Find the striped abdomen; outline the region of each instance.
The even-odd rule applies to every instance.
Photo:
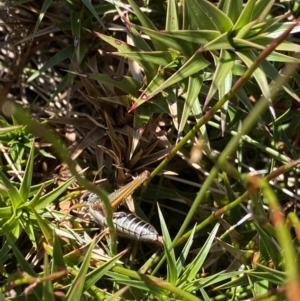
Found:
[[[148,223],[131,213],[119,212],[114,212],[113,215],[112,220],[117,233],[122,236],[137,240],[153,242],[160,242],[160,237],[154,227]],[[106,218],[101,211],[93,209],[90,205],[89,212],[98,223],[103,227],[107,227],[107,222]]]

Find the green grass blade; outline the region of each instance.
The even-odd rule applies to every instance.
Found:
[[[6,187],[14,212],[16,212],[17,208],[24,202],[26,201],[25,199],[23,202],[23,200],[20,194],[16,188],[1,170],[0,173],[0,178],[2,181],[4,186]]]
[[[74,52],[74,46],[72,45],[70,45],[55,54],[46,64],[29,77],[27,81],[28,83],[32,81],[38,77],[49,68],[53,67],[53,66],[57,65],[66,59],[71,57]]]
[[[139,64],[145,68],[146,63],[152,63],[152,64],[165,66],[171,63],[173,59],[173,57],[170,51],[157,51],[147,52],[137,51],[135,52],[122,52],[124,53],[116,52],[112,52],[113,55],[121,56],[126,57],[133,59],[138,62],[139,62]]]
[[[141,23],[143,27],[150,29],[154,31],[157,31],[157,29],[150,19],[141,11],[139,6],[132,0],[128,0],[128,1],[135,13],[137,17]],[[163,43],[155,38],[154,38],[151,40],[154,46],[155,50],[161,50],[159,51],[166,50],[167,50],[168,47]]]
[[[78,63],[81,61],[80,57],[81,39],[81,30],[82,26],[81,22],[82,16],[83,11],[78,12],[76,11],[72,11],[71,18],[71,22],[72,32],[74,40],[75,51],[76,59],[75,61]]]
[[[262,68],[266,75],[270,78],[275,82],[276,79],[282,76],[271,63],[267,61],[263,61],[261,64]],[[282,86],[285,92],[289,94],[291,97],[298,101],[300,101],[300,99],[298,95],[294,90],[289,84],[288,82],[284,82]],[[292,63],[294,63],[293,61]]]
[[[166,224],[158,204],[158,210],[161,227],[163,236],[165,250],[167,261],[167,281],[172,284],[174,285],[176,283],[178,275],[177,274],[176,261],[174,249],[169,250],[170,247],[172,243]]]
[[[28,198],[30,191],[31,184],[32,180],[33,169],[34,155],[34,149],[35,151],[34,145],[34,141],[32,141],[32,144],[30,152],[28,157],[25,171],[19,192],[20,196],[25,202]]]
[[[40,185],[39,184],[40,188],[36,193],[32,199],[28,202],[24,204],[24,207],[33,207],[34,209],[35,204],[38,204],[39,202],[44,189],[45,188],[44,185]]]
[[[272,283],[275,284],[279,285],[285,283],[286,279],[286,272],[285,272],[271,268],[268,267],[259,263],[257,263],[256,266],[257,266],[255,270],[251,270],[247,273],[249,273],[249,275],[257,277],[260,279],[266,279]]]
[[[163,43],[167,46],[167,49],[155,49],[158,50],[167,50],[171,48],[178,51],[183,54],[188,56],[192,55],[195,51],[197,47],[198,42],[194,43],[182,43],[182,39],[177,37],[173,32],[168,32],[168,34],[164,34],[164,32],[155,31],[138,25],[132,24],[131,25],[135,28],[143,32],[148,35],[151,39],[151,41],[155,39]],[[217,35],[215,31],[212,33],[210,32],[206,37],[202,38],[200,32],[198,39],[202,40],[206,38],[208,36],[213,36]],[[198,31],[194,31],[196,36]],[[197,39],[195,35],[194,39]]]
[[[93,79],[97,81],[112,85],[131,95],[136,96],[138,95],[138,90],[139,90],[141,86],[141,82],[138,81],[129,76],[122,76],[114,75],[102,74],[90,73],[86,75],[88,78]]]
[[[105,27],[103,23],[99,17],[97,12],[91,2],[92,1],[86,0],[81,0],[88,9],[96,19],[98,21],[102,28],[106,28]]]
[[[270,12],[270,11],[274,6],[275,0],[260,0],[256,2],[253,12],[253,20],[255,19],[264,20]]]
[[[70,286],[66,295],[65,300],[68,301],[80,301],[82,297],[82,295],[85,283],[84,280],[86,276],[89,267],[92,251],[94,247],[95,241],[93,240],[90,246],[82,264],[79,270],[77,275]]]
[[[178,2],[176,1],[168,1],[167,3],[167,7],[166,24],[165,29],[168,30],[177,30],[179,29],[179,25],[178,6]]]
[[[26,232],[29,239],[35,248],[37,248],[37,243],[38,243],[36,239],[36,233],[35,233],[32,219],[30,219],[30,213],[24,210],[20,216],[18,220],[19,223],[25,231]]]
[[[238,19],[242,11],[243,7],[243,0],[226,0],[222,1],[223,0],[219,1],[218,8],[222,10],[230,19],[234,24]]]
[[[222,49],[220,53],[220,57],[217,60],[216,64],[216,69],[214,73],[212,83],[204,104],[205,108],[209,103],[212,97],[216,92],[218,90],[225,84],[224,82],[227,77],[229,72],[232,70],[234,62],[235,56],[233,53]],[[223,94],[218,96],[220,98],[224,95],[230,90],[231,86],[230,86],[228,90]]]
[[[43,3],[43,5],[39,13],[39,16],[33,32],[33,36],[32,39],[36,38],[35,37],[35,35],[43,19],[48,8],[52,2],[52,0],[45,0]]]
[[[13,213],[13,211],[12,206],[7,206],[9,207],[1,207],[0,210],[0,219],[6,219],[11,218],[11,217]]]
[[[212,301],[211,297],[210,299],[209,297],[205,290],[202,288],[200,290],[202,295],[204,299],[204,301]]]
[[[254,78],[255,76],[256,81],[260,88],[265,98],[269,101],[270,101],[270,94],[269,85],[265,74],[261,67],[258,67],[253,73]],[[251,51],[240,51],[235,53],[237,53],[237,54],[245,64],[249,67],[252,65],[256,58],[255,54]]]
[[[221,36],[221,32],[214,30],[172,30],[174,31],[169,31],[157,32],[157,36],[159,36],[165,43],[169,43],[169,41],[172,41],[172,43],[181,43],[185,41],[196,44],[205,44],[218,38]]]
[[[31,210],[32,210],[37,220],[39,227],[39,228],[42,232],[48,244],[52,245],[53,241],[53,232],[51,228],[49,226],[36,211],[33,207]]]
[[[124,251],[120,253],[115,256],[110,260],[107,262],[106,262],[86,275],[85,284],[85,290],[87,290],[104,276],[116,263],[127,251],[128,250],[124,250]]]
[[[215,39],[207,43],[201,47],[201,51],[216,50],[224,49],[229,50],[235,50],[229,38],[229,36],[227,32],[225,32]]]
[[[207,13],[203,9],[200,5],[199,1],[194,0],[190,0],[186,2],[187,12],[188,17],[190,25],[190,28],[194,30],[217,30],[216,26]]]
[[[203,75],[198,73],[197,72],[194,76],[190,76],[189,79],[188,87],[184,104],[182,115],[180,121],[178,132],[178,136],[180,136],[185,126],[189,116],[194,109],[194,103],[198,101],[197,97],[201,89],[203,80]]]
[[[182,251],[179,256],[176,263],[178,278],[185,267],[187,259],[194,239],[195,227],[197,226],[195,226],[192,231],[191,234],[188,239],[184,246]],[[178,284],[176,281],[176,285],[178,286]]]
[[[245,26],[253,20],[253,11],[255,6],[256,0],[248,0],[246,4],[240,15],[238,19],[234,25],[232,30],[239,30]]]
[[[62,185],[49,192],[38,199],[33,199],[36,201],[29,204],[35,208],[35,210],[43,209],[44,208],[58,197],[74,182],[75,178],[76,177],[72,177],[72,178],[68,180]]]
[[[48,279],[43,282],[43,296],[42,300],[45,301],[55,301],[55,300],[52,282]],[[44,255],[44,276],[45,278],[49,277],[50,273],[49,268],[49,262],[48,255],[46,252]]]
[[[157,88],[156,87],[153,92],[153,86],[154,85],[150,84],[130,110],[133,110],[140,105],[168,87],[175,84],[207,67],[210,63],[204,57],[202,53],[197,52],[176,72],[172,76],[166,80]],[[155,85],[157,83],[152,83]]]
[[[203,264],[205,260],[212,245],[219,228],[220,224],[218,223],[217,223],[204,244],[200,251],[183,274],[180,278],[187,282],[194,280],[196,276]]]
[[[51,272],[53,273],[66,269],[66,267],[60,242],[60,237],[54,232],[53,252],[52,257],[52,263]]]
[[[229,17],[223,12],[214,5],[211,3],[205,0],[200,1],[192,0],[186,0],[187,4],[189,8],[189,9],[193,10],[193,14],[198,17],[202,21],[197,21],[202,23],[203,28],[199,27],[199,29],[212,29],[211,27],[211,23],[213,24],[215,28],[214,29],[216,29],[222,33],[230,31],[233,25],[233,24]],[[207,24],[203,24],[204,20],[207,22],[207,18],[211,22]],[[202,18],[206,18],[204,19],[202,20]]]
[[[11,234],[10,234],[6,236],[6,238],[13,251],[18,263],[22,270],[32,276],[37,276],[37,274],[28,262],[24,257],[19,249],[19,248],[16,247],[15,244],[14,240]]]

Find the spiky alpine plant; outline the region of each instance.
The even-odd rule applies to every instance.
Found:
[[[21,60],[24,66],[30,63],[25,73],[30,87],[40,98],[50,102],[57,97],[61,100],[74,100],[73,107],[62,117],[46,106],[37,113],[61,134],[58,124],[74,126],[78,139],[69,149],[72,155],[66,161],[71,165],[71,159],[105,168],[103,174],[115,173],[118,184],[127,182],[132,174],[146,167],[154,168],[157,162],[168,154],[165,164],[177,154],[186,159],[191,146],[203,140],[203,150],[212,163],[217,159],[209,154],[211,149],[229,149],[228,136],[239,137],[238,171],[228,166],[225,158],[237,149],[235,142],[229,151],[225,152],[216,166],[225,168],[223,174],[213,171],[204,175],[214,181],[211,187],[204,183],[199,193],[189,194],[181,189],[155,186],[145,192],[144,197],[152,200],[168,198],[190,205],[188,213],[169,204],[165,208],[174,215],[178,211],[186,218],[183,222],[171,219],[166,223],[159,212],[165,246],[152,255],[142,253],[139,257],[146,261],[138,272],[131,270],[137,266],[117,261],[121,256],[114,257],[105,264],[100,257],[100,267],[91,266],[99,262],[89,261],[93,243],[87,252],[86,247],[68,249],[69,245],[53,236],[38,214],[30,215],[33,225],[24,223],[30,238],[34,239],[33,226],[39,225],[48,241],[43,247],[53,259],[51,274],[63,266],[68,268],[68,277],[54,284],[56,294],[66,291],[66,300],[76,300],[82,293],[91,298],[116,298],[122,294],[128,299],[139,300],[151,298],[185,300],[215,300],[240,299],[268,295],[270,288],[279,288],[270,293],[282,293],[297,275],[292,261],[295,257],[284,223],[272,217],[275,227],[269,223],[262,202],[272,204],[272,210],[278,214],[277,200],[266,183],[258,177],[246,177],[245,187],[238,184],[242,182],[240,173],[247,167],[250,171],[265,163],[268,157],[267,173],[276,165],[280,173],[269,172],[267,179],[271,180],[297,165],[297,152],[290,146],[299,124],[298,116],[292,108],[298,100],[297,91],[300,82],[297,73],[286,82],[282,81],[283,65],[288,62],[299,63],[291,54],[299,51],[299,47],[288,34],[282,40],[282,35],[293,27],[293,32],[299,31],[298,21],[286,19],[294,15],[272,1],[221,1],[215,4],[205,0],[169,1],[165,3],[151,1],[148,8],[145,1],[108,1],[95,4],[85,0],[63,2],[63,9],[54,6],[54,1],[44,1],[40,10],[36,9],[37,3],[21,7],[25,12],[39,17],[32,34],[20,30],[20,49],[30,51]],[[24,217],[17,221],[15,217],[34,209],[40,210],[37,196],[33,201],[21,200],[20,193],[11,187],[6,177],[1,174],[1,180],[12,190],[4,195],[6,202],[12,197],[16,203],[8,210],[4,208],[4,225],[13,211],[14,223],[10,225],[19,236]],[[268,100],[269,111],[249,135],[241,135],[241,120],[248,115],[261,115],[254,110],[254,105],[261,94]],[[45,278],[29,278],[26,283],[45,282],[44,295],[38,286],[37,299],[51,297],[50,278],[45,255]],[[254,202],[259,218],[253,221],[250,211],[243,217],[245,208],[241,202],[250,199]],[[57,138],[39,132],[35,123],[31,131],[51,142],[57,153],[61,156]],[[7,240],[23,270],[31,273],[24,257],[20,256],[12,240]],[[272,91],[279,77],[285,91],[274,99]],[[213,197],[213,205],[199,206],[203,191]],[[276,149],[282,138],[290,153],[282,154]],[[202,239],[203,228],[214,224],[219,217],[221,222],[203,232],[210,232],[208,239]],[[168,166],[168,170],[182,170],[175,158]],[[65,236],[80,241],[82,237],[70,229]],[[213,212],[203,221],[198,215],[207,208]],[[174,240],[168,232],[174,224],[179,227]],[[218,109],[208,116],[206,110],[218,103]],[[291,215],[290,221],[297,231],[298,218]],[[273,235],[281,226],[285,230],[277,237],[280,247]],[[20,14],[18,20],[26,25],[29,19]],[[179,256],[174,248],[185,243]],[[18,74],[21,68],[14,68],[9,74]],[[254,157],[248,155],[253,149],[259,154]],[[193,229],[192,216],[199,223]],[[199,188],[198,177],[191,183]],[[163,169],[161,164],[150,177]],[[220,225],[228,231],[220,235]],[[143,274],[153,268],[151,277]],[[289,269],[281,271],[287,261]],[[50,40],[47,44],[44,37],[49,34]],[[155,18],[164,15],[166,20]],[[286,245],[285,253],[280,246]],[[190,131],[195,122],[199,124]],[[264,154],[261,158],[258,149]]]
[[[180,136],[184,130],[190,113],[197,119],[201,117],[204,109],[227,93],[237,80],[255,60],[260,52],[293,23],[287,19],[288,13],[277,15],[275,1],[263,1],[249,0],[244,5],[242,1],[220,1],[217,5],[207,1],[188,0],[184,1],[168,1],[165,30],[158,30],[149,17],[136,5],[135,1],[128,0],[140,25],[130,21],[130,13],[119,12],[132,43],[128,44],[112,37],[96,32],[94,34],[116,48],[119,52],[112,52],[111,55],[124,57],[137,62],[143,69],[144,79],[140,91],[135,90],[133,94],[129,90],[129,82],[127,90],[134,102],[130,110],[135,110],[142,104],[148,103],[139,110],[146,110],[149,105],[154,112],[158,106],[162,112],[170,113]],[[289,62],[297,63],[299,61],[291,55],[299,51],[299,45],[286,38],[261,64],[254,72],[250,80],[235,94],[234,106],[240,106],[248,113],[251,109],[254,103],[262,94],[270,103],[270,110],[275,119],[276,113],[272,107],[272,101],[270,97],[270,89],[274,83],[275,78],[280,75],[282,64]],[[293,90],[294,79],[284,84],[284,91],[293,99],[299,102],[299,98]],[[225,103],[221,111],[222,131],[224,132],[225,118],[233,118],[228,110],[229,102]],[[101,76],[94,73],[88,77],[101,81]],[[299,26],[295,26],[293,32],[299,32]],[[205,135],[205,126],[200,130]]]

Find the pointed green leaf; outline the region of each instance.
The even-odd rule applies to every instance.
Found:
[[[211,30],[179,30],[177,31],[167,31],[159,32],[158,34],[162,35],[163,38],[172,39],[176,42],[182,42],[181,40],[197,44],[205,44],[216,39],[221,36],[220,32],[219,31]]]
[[[257,22],[257,20],[253,20],[255,21],[250,22],[238,30],[238,31],[233,39],[237,38],[242,39],[246,37],[248,37],[249,34],[251,36],[248,38],[251,38],[253,34],[253,32],[251,31]]]
[[[5,235],[3,234],[11,233],[16,228],[20,226],[19,223],[19,218],[22,212],[20,211],[22,210],[17,210],[17,215],[16,212],[13,212],[9,219],[5,219],[1,220],[0,227],[1,225],[0,231],[0,235]]]
[[[300,45],[288,41],[284,41],[276,47],[276,50],[283,51],[296,52],[300,52]],[[263,37],[260,36],[256,37],[249,39],[249,42],[253,42],[262,46],[263,46],[264,49],[265,47],[273,42],[273,38],[267,37]],[[246,43],[246,41],[243,42]]]
[[[139,64],[145,68],[145,65],[148,61],[152,64],[160,65],[165,66],[169,64],[173,59],[173,57],[170,51],[155,51],[149,52],[138,51],[134,52],[122,52],[124,53],[116,52],[112,52],[113,55],[125,57],[132,59],[141,63]]]
[[[169,78],[166,80],[157,88],[153,91],[153,86],[149,84],[149,85],[137,101],[132,107],[130,110],[133,110],[141,104],[154,96],[158,93],[162,91],[166,88],[176,83],[181,81],[185,78],[192,75],[205,68],[210,64],[204,57],[202,53],[197,52],[176,72]],[[156,83],[153,84],[156,85]],[[151,93],[148,92],[151,91]]]
[[[10,231],[6,233],[3,231],[6,235],[10,235],[11,239],[11,240],[13,243],[18,240],[20,236],[22,231],[21,227],[19,223],[17,223],[15,227]],[[2,246],[1,245],[0,256],[0,260],[2,261],[11,250],[11,245],[10,241],[6,240],[4,240],[4,242]]]
[[[53,246],[53,250],[52,259],[53,257],[51,271],[54,273],[60,271],[64,269],[66,269],[65,262],[63,257],[63,253],[61,247],[60,241],[60,237],[54,232],[53,231],[54,239]]]
[[[278,285],[282,284],[286,282],[286,272],[274,269],[275,268],[271,268],[262,265],[258,263],[256,265],[256,270],[254,271],[247,271],[252,273],[250,274],[256,276],[257,276],[261,279],[267,279],[271,282]]]
[[[222,49],[220,53],[220,57],[216,63],[216,69],[213,76],[212,84],[210,85],[210,89],[206,98],[205,102],[204,107],[207,106],[210,101],[212,97],[216,92],[218,90],[224,85],[224,82],[228,74],[232,69],[234,62],[235,56],[232,52]],[[220,94],[219,97],[221,98]]]
[[[41,10],[40,8],[39,16],[37,21],[33,32],[33,36],[32,39],[33,39],[37,36],[35,36],[41,22],[44,17],[47,10],[49,6],[52,2],[52,0],[45,0],[43,3]]]
[[[266,75],[274,81],[278,80],[278,78],[282,76],[271,63],[265,60],[261,64],[262,68]],[[300,102],[300,99],[296,92],[292,88],[287,81],[283,81],[285,82],[282,84],[283,89],[292,97],[299,102]]]
[[[236,38],[236,37],[232,39],[234,44],[237,49],[241,48],[244,49],[252,49],[254,48],[262,50],[265,49],[266,46],[263,46],[250,40],[250,39],[248,40],[244,38]]]
[[[113,37],[107,36],[103,34],[93,31],[93,32],[96,36],[110,44],[112,46],[119,50],[122,53],[117,53],[117,55],[123,55],[123,53],[137,53],[141,50],[147,51],[148,53],[152,52],[149,46],[147,47],[141,47],[143,48],[139,49],[136,47],[130,45],[121,40],[119,40]],[[153,77],[152,75],[156,73],[157,69],[157,66],[153,65],[154,64],[146,60],[142,60],[140,57],[136,57],[135,60],[137,62],[144,68],[146,74],[150,74],[151,79]],[[142,38],[138,35],[140,37],[135,39],[135,41],[138,40],[140,45],[144,46],[144,43],[141,42]],[[133,28],[132,27],[132,31],[136,32],[137,31]],[[162,53],[166,53],[169,51],[164,51],[166,52],[160,52]],[[131,38],[134,38],[133,34]]]
[[[17,209],[22,203],[26,201],[26,200],[23,201],[22,197],[21,196],[16,188],[1,170],[0,172],[0,178],[6,188],[9,195],[14,212],[16,212]]]
[[[267,100],[270,101],[270,94],[269,85],[265,74],[261,67],[258,67],[253,73],[254,78],[255,76],[256,81],[260,88],[262,92],[262,93]],[[246,65],[246,66],[250,67],[252,65],[256,58],[255,54],[251,51],[239,51],[241,52],[236,52],[236,53]]]
[[[40,197],[38,203],[31,203],[31,206],[36,210],[42,209],[59,197],[74,181],[75,179],[75,177],[73,177],[68,180],[62,185],[58,187],[44,195]]]
[[[253,13],[253,19],[257,19],[261,20],[261,21],[265,19],[270,12],[270,11],[273,7],[275,2],[275,0],[258,0],[255,5],[255,7]]]
[[[231,70],[229,70],[226,76],[219,87],[218,91],[219,96],[219,100],[220,99],[229,92],[232,87],[233,76]],[[226,119],[228,110],[229,102],[230,101],[226,101],[223,106],[221,110],[221,131],[223,136],[224,136],[226,128]]]
[[[84,260],[77,275],[71,284],[66,295],[65,300],[68,301],[80,301],[81,299],[81,295],[82,295],[85,283],[84,279],[86,278],[87,272],[89,267],[92,251],[94,247],[95,242],[96,241],[92,240],[91,244],[86,255],[85,254]]]
[[[40,185],[40,188],[32,199],[28,202],[23,205],[27,207],[32,207],[34,208],[36,204],[38,204],[40,202],[40,198],[43,192],[44,186],[45,185]]]
[[[98,21],[102,28],[106,28],[105,27],[103,23],[99,17],[97,12],[92,4],[92,2],[88,0],[81,0],[86,6],[88,9],[96,19]]]
[[[22,199],[26,201],[28,198],[30,191],[31,184],[33,173],[34,154],[34,141],[32,141],[32,145],[31,148],[27,162],[25,171],[19,192]]]
[[[179,28],[179,23],[178,8],[178,4],[180,4],[176,1],[168,1],[167,4],[167,12],[166,21],[166,25],[165,29],[168,30],[178,30]]]
[[[169,250],[169,246],[173,245],[172,244],[172,243],[169,232],[162,214],[158,204],[158,210],[161,227],[162,231],[165,249],[166,256],[167,260],[167,281],[173,285],[176,283],[178,275],[177,274],[176,261],[174,249]]]
[[[218,29],[207,13],[203,9],[200,5],[199,1],[194,0],[190,0],[185,3],[185,4],[188,9],[187,9],[189,21],[191,25],[190,26],[191,29],[196,30],[198,29],[203,30],[216,30]]]
[[[104,35],[104,34],[93,31],[94,36],[95,35],[102,40],[103,40],[108,43],[112,46],[119,50],[121,52],[130,52],[138,50],[136,47],[130,45],[123,41],[110,36]]]
[[[182,251],[179,256],[176,263],[177,271],[177,275],[179,276],[186,265],[186,261],[190,252],[191,247],[194,239],[195,229],[196,229],[196,225],[195,225],[187,241],[184,246]],[[176,286],[179,286],[180,282],[180,277],[176,282]]]
[[[210,2],[206,0],[199,1],[195,0],[186,0],[186,5],[195,11],[193,13],[198,15],[198,18],[203,18],[204,15],[206,15],[205,19],[209,18],[214,25],[216,29],[222,33],[227,32],[229,32],[232,28],[233,24],[229,17],[221,10],[215,6],[215,5]],[[208,24],[203,24],[205,27],[199,29],[211,29],[209,23],[209,28],[206,25]]]
[[[42,232],[48,244],[52,245],[53,241],[52,236],[53,236],[53,232],[52,230],[39,214],[36,212],[34,208],[31,208],[37,220],[39,227],[39,228]]]
[[[71,15],[71,19],[72,35],[73,35],[75,52],[74,53],[75,57],[73,58],[74,60],[74,62],[80,63],[81,59],[80,56],[81,58],[80,52],[81,54],[81,30],[82,26],[81,21],[83,11],[78,12],[76,11],[72,11]]]
[[[269,257],[275,265],[277,268],[282,259],[282,257],[281,250],[277,248],[274,244],[273,238],[270,234],[266,232],[256,223],[254,223],[255,228],[256,228],[259,235],[260,243],[260,251],[261,255],[265,260],[269,260]]]
[[[109,84],[114,86],[125,92],[134,96],[138,96],[138,92],[142,84],[142,83],[136,80],[129,76],[110,75],[106,74],[89,73],[87,76],[88,78],[93,79],[97,81]]]
[[[53,286],[51,281],[49,278],[50,273],[49,266],[49,262],[48,255],[46,252],[44,255],[44,260],[43,264],[44,268],[44,277],[46,277],[45,281],[43,281],[43,300],[51,301],[55,301],[55,295],[53,290]]]
[[[243,7],[243,0],[228,0],[222,1],[223,0],[219,1],[218,8],[222,10],[230,19],[233,23],[235,23],[239,17],[242,11]]]
[[[86,275],[85,282],[85,290],[87,290],[98,281],[105,275],[107,271],[109,271],[124,254],[124,252],[121,252],[112,258],[108,261],[103,264]]]
[[[36,272],[34,270],[29,263],[24,257],[20,250],[15,245],[15,241],[12,237],[10,233],[9,235],[5,236],[8,241],[13,251],[19,266],[20,266],[22,270],[32,276],[37,276]]]
[[[153,30],[137,25],[132,24],[136,29],[141,31],[148,35],[152,39],[150,40],[155,39],[166,45],[169,50],[170,47],[171,48],[178,51],[183,54],[190,56],[196,50],[198,42],[194,43],[182,43],[182,39],[178,38],[173,32],[170,32],[166,33]],[[195,37],[194,37],[196,40],[197,32],[195,32]],[[200,33],[199,35],[199,39],[202,39]],[[167,50],[168,49],[163,49],[163,50]],[[215,32],[212,34],[216,34]],[[210,31],[209,36],[211,33]]]
[[[202,51],[215,50],[224,49],[231,50],[235,50],[235,49],[232,45],[231,41],[229,39],[229,35],[226,31],[225,33],[221,35],[217,38],[207,43],[200,48]]]
[[[219,228],[220,224],[218,222],[214,227],[208,238],[202,247],[200,251],[194,259],[190,264],[188,268],[185,270],[184,275],[186,275],[186,281],[190,281],[189,282],[194,280],[201,267],[202,267],[205,260],[212,245]]]
[[[35,248],[37,248],[38,243],[37,242],[34,229],[33,223],[31,218],[29,212],[28,212],[24,210],[22,211],[22,215],[20,215],[19,220],[18,218],[19,223],[25,231],[29,239]]]
[[[184,106],[182,114],[178,131],[178,136],[180,136],[187,122],[187,120],[193,109],[195,101],[199,100],[197,99],[201,89],[203,80],[203,74],[196,73],[195,75],[189,77],[189,80],[188,87],[184,104]]]
[[[11,217],[13,213],[12,206],[7,206],[9,207],[1,207],[0,210],[0,219],[6,219],[11,218]]]
[[[28,83],[32,81],[39,76],[49,68],[53,67],[53,66],[57,65],[66,59],[71,57],[74,51],[74,46],[72,45],[70,45],[58,52],[51,58],[47,61],[47,63],[33,74],[31,75],[27,81]]]
[[[257,0],[248,0],[238,19],[234,25],[232,30],[234,31],[242,28],[252,21],[253,19],[254,21],[253,15],[255,4]]]
[[[141,23],[144,28],[150,29],[154,31],[157,31],[157,29],[150,19],[142,12],[137,4],[132,0],[128,0],[128,1],[135,13],[137,17]],[[165,44],[153,37],[151,40],[154,46],[155,50],[159,51],[167,50],[168,47]],[[134,24],[130,24],[131,27]]]
[[[298,59],[298,58],[274,51],[274,52],[271,53],[267,58],[268,61],[274,62],[291,63],[300,64],[300,59]]]

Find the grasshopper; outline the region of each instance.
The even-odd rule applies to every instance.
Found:
[[[113,223],[117,233],[121,236],[127,237],[135,240],[162,244],[162,237],[158,233],[154,227],[134,214],[125,212],[114,212],[112,218]],[[80,203],[84,205],[83,211],[88,215],[103,228],[107,228],[107,223],[104,206],[100,198],[95,194],[91,192],[85,192],[80,199]],[[121,188],[110,194],[109,198],[112,208],[116,208],[118,206],[139,186],[149,177],[149,171],[145,171],[137,176],[133,181]]]

